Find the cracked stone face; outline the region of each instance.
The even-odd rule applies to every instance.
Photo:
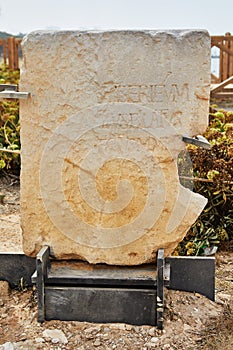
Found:
[[[20,90],[31,92],[30,98],[21,102],[21,138],[22,150],[21,191],[21,221],[24,251],[28,255],[35,256],[43,245],[49,245],[53,256],[59,259],[79,259],[94,263],[103,263],[121,265],[135,265],[154,261],[157,250],[161,247],[165,248],[166,254],[170,254],[202,211],[207,201],[204,197],[194,193],[180,184],[177,168],[177,157],[185,147],[181,135],[199,135],[207,128],[210,78],[210,39],[206,31],[126,31],[104,32],[32,32],[23,41],[24,64],[21,73]]]

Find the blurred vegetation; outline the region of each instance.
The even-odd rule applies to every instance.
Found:
[[[17,153],[20,149],[20,132],[19,109],[19,104],[18,100],[3,99],[5,100],[0,100],[0,149],[4,149],[8,151],[0,151],[0,173],[10,172],[16,174],[20,174],[20,157],[18,153]],[[7,65],[0,65],[0,84],[18,84],[20,74],[19,70],[15,71],[10,70]]]
[[[209,122],[209,127],[204,135],[213,147],[209,150],[189,145],[187,149],[192,162],[192,173],[188,176],[194,177],[193,186],[194,192],[200,193],[208,199],[207,205],[184,239],[175,250],[174,255],[203,255],[205,248],[217,246],[223,242],[233,240],[233,156],[233,112],[215,110],[216,106],[210,107]],[[180,169],[181,176],[185,162],[179,161],[178,166]]]

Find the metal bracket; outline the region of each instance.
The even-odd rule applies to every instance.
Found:
[[[169,286],[170,282],[171,268],[170,263],[168,263],[165,259],[164,270],[164,284],[165,288],[167,286]]]
[[[182,141],[189,144],[193,144],[193,145],[207,149],[211,149],[211,145],[207,140],[206,138],[200,135],[198,135],[194,138],[186,136],[184,136],[182,137]]]
[[[170,289],[191,292],[195,292],[203,295],[213,301],[215,300],[215,257],[191,256],[170,256],[166,258],[166,264],[170,264],[170,277],[169,284],[166,286]]]
[[[17,91],[17,84],[0,84],[0,91],[5,91],[3,90],[12,91]]]
[[[44,246],[39,253],[36,258],[36,263],[37,277],[36,282],[37,286],[38,306],[38,321],[40,322],[44,322],[45,318],[45,284],[48,274],[49,258],[50,250],[48,246]]]
[[[156,305],[157,319],[157,325],[158,329],[162,330],[163,328],[163,322],[164,302],[164,249],[159,249],[157,255],[157,301]]]
[[[0,84],[0,99],[8,98],[9,99],[27,99],[30,95],[30,93],[28,92],[18,92],[17,89],[17,85],[15,84]]]

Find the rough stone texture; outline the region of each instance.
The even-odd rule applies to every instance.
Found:
[[[46,338],[51,339],[52,343],[58,343],[67,344],[68,342],[68,341],[65,335],[61,330],[57,329],[45,329],[42,334],[44,338]]]
[[[1,299],[8,298],[9,296],[10,291],[9,284],[7,281],[0,281],[0,297]]]
[[[180,185],[177,170],[177,156],[185,147],[181,135],[196,135],[202,133],[207,127],[210,77],[210,39],[205,31],[118,31],[114,32],[33,32],[23,40],[24,63],[21,75],[20,91],[30,91],[31,97],[21,103],[21,139],[22,145],[21,208],[24,252],[29,255],[35,255],[43,244],[48,244],[54,256],[60,259],[79,258],[93,263],[104,262],[109,264],[132,265],[153,261],[158,247],[164,247],[167,254],[171,253],[205,206],[207,200]]]

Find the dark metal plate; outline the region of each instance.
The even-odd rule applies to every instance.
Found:
[[[105,323],[114,322],[126,323],[138,325],[156,325],[156,291],[137,289],[98,288],[62,287],[45,286],[45,316],[46,320],[52,320],[56,319],[65,320],[70,320]]]

